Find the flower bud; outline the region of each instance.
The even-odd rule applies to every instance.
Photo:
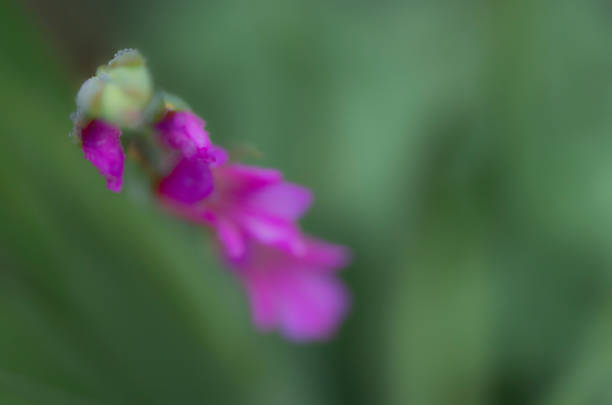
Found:
[[[213,190],[213,177],[207,159],[198,156],[193,158],[183,158],[169,175],[160,182],[159,187],[159,194],[181,204],[195,204],[210,195]]]
[[[77,96],[77,116],[88,118],[99,118],[115,125],[133,128],[137,127],[142,123],[145,108],[152,98],[152,81],[144,59],[137,50],[127,49],[118,52],[112,60],[106,65],[99,67],[95,76],[87,80],[82,86]]]
[[[125,154],[120,140],[121,130],[117,127],[101,120],[92,120],[89,124],[80,130],[80,136],[85,157],[94,165],[107,181],[107,188],[117,193],[122,190]]]

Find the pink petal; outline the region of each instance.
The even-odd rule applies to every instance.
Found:
[[[224,247],[229,258],[234,259],[242,257],[245,252],[245,243],[244,238],[239,229],[230,222],[223,219],[219,219],[214,223],[217,231],[217,236]]]
[[[305,253],[302,260],[305,265],[312,268],[331,269],[333,270],[347,266],[351,260],[351,253],[349,249],[344,246],[333,244],[311,237],[304,237],[305,249]]]
[[[263,187],[282,181],[282,173],[277,170],[244,165],[232,164],[219,167],[215,169],[215,175],[220,183],[227,185],[227,189],[231,190],[236,195],[233,195],[234,198],[243,196]]]
[[[244,229],[248,235],[254,238],[259,242],[265,245],[272,245],[289,250],[289,252],[298,255],[304,254],[305,246],[300,234],[299,229],[295,223],[275,217],[255,214],[243,214],[239,220]]]
[[[246,288],[249,296],[253,321],[259,330],[269,330],[275,328],[279,322],[280,316],[278,305],[278,294],[274,274],[268,273],[256,273],[248,275],[246,279]]]
[[[323,272],[318,269],[306,266],[301,257],[291,255],[285,251],[250,241],[245,255],[240,259],[229,262],[238,269],[237,273],[245,284],[250,300],[254,322],[258,328],[264,330],[279,329],[287,336],[297,341],[301,341],[327,339],[333,335],[348,312],[351,300],[347,291],[343,284],[334,274]]]
[[[287,182],[268,186],[255,193],[249,197],[245,204],[249,209],[262,211],[292,221],[299,219],[310,206],[314,197],[309,189],[298,185]]]
[[[298,272],[286,275],[281,284],[277,286],[282,294],[283,299],[281,311],[282,315],[282,329],[287,336],[298,341],[326,339],[332,336],[347,313],[350,303],[348,292],[340,281],[333,276],[320,273],[310,273]]]
[[[184,156],[189,157],[193,156],[201,150],[209,147],[211,143],[208,133],[204,128],[206,122],[190,111],[168,111],[162,120],[156,124],[156,128],[159,132],[163,142],[170,147],[176,149],[181,150]]]
[[[207,160],[199,157],[185,158],[181,160],[169,175],[160,182],[159,191],[163,196],[177,202],[185,204],[193,204],[207,197],[213,190],[213,178]]]
[[[86,159],[92,162],[99,171],[107,180],[107,188],[115,192],[120,192],[122,187],[123,179],[125,155],[120,140],[121,132],[119,128],[100,120],[92,120],[81,132],[82,145]]]

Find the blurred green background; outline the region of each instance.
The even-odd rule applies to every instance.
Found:
[[[0,404],[469,404],[612,405],[612,8],[605,0],[568,1],[268,0],[152,1],[0,0]],[[282,168],[289,179],[314,188],[318,200],[304,222],[305,229],[327,239],[349,245],[355,253],[355,263],[342,274],[355,296],[352,313],[332,343],[296,344],[254,331],[243,291],[219,263],[206,233],[161,214],[137,178],[137,168],[128,167],[125,191],[118,196],[106,190],[103,180],[68,137],[75,95],[81,83],[120,48],[137,47],[147,56],[157,84],[184,97],[207,121],[215,141],[225,146],[259,150],[264,157],[257,164]]]

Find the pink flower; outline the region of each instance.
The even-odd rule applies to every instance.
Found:
[[[90,122],[87,126],[80,131],[80,135],[85,156],[99,171],[107,179],[107,188],[115,192],[120,192],[122,187],[125,156],[120,139],[121,131],[118,127],[112,125],[101,120],[95,119]]]
[[[191,111],[176,111],[172,110],[167,112],[164,116],[155,126],[160,135],[162,142],[169,147],[175,149],[180,150],[184,156],[191,157],[197,154],[202,150],[210,147],[211,143],[208,132],[204,129],[205,122]]]
[[[350,301],[348,292],[334,272],[348,263],[350,254],[346,248],[307,237],[303,239],[305,248],[302,255],[297,256],[283,250],[253,242],[248,243],[245,255],[239,259],[228,259],[246,288],[250,301],[253,320],[257,327],[262,330],[277,329],[290,338],[298,341],[317,340],[329,338],[333,335],[349,309]]]
[[[144,135],[130,140],[130,155],[143,165],[144,171],[157,186],[157,194],[161,202],[172,211],[196,223],[212,228],[221,247],[224,258],[247,291],[255,325],[262,330],[278,330],[295,341],[321,340],[331,337],[347,314],[351,298],[336,272],[349,263],[349,250],[302,234],[298,221],[311,205],[313,198],[310,189],[285,181],[280,171],[237,164],[227,164],[228,156],[224,149],[212,144],[203,120],[193,113],[179,97],[161,92],[153,97],[151,80],[142,57],[137,51],[128,50],[119,53],[107,66],[100,67],[96,76],[85,82],[77,96],[77,112],[71,116],[74,123],[73,135],[81,142],[85,156],[106,179],[108,188],[116,193],[122,189],[125,155],[120,138],[123,126]],[[153,131],[156,143],[143,137]]]
[[[303,236],[296,222],[312,203],[312,194],[308,189],[285,181],[279,171],[235,164],[210,166],[215,189],[206,197],[212,177],[195,175],[203,172],[192,159],[185,158],[169,176],[162,181],[159,190],[160,199],[170,209],[194,222],[212,226],[224,249],[226,259],[245,286],[250,300],[254,322],[262,330],[279,329],[290,338],[300,341],[325,339],[332,336],[348,310],[350,299],[344,286],[334,272],[348,263],[350,254],[346,248]]]
[[[188,199],[177,198],[177,193],[168,193],[167,189],[159,189],[162,201],[173,210],[193,221],[210,225],[215,228],[218,238],[222,243],[229,257],[238,258],[245,254],[248,240],[252,239],[263,245],[269,245],[284,249],[293,254],[302,254],[306,248],[297,221],[312,203],[312,193],[304,187],[284,181],[282,174],[276,170],[234,164],[212,167],[215,189],[209,197],[196,204]],[[176,180],[176,183],[190,184],[192,180],[186,179],[188,173],[180,173],[184,180]]]

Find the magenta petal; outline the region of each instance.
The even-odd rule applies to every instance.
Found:
[[[283,219],[270,216],[260,215],[255,214],[253,215],[244,215],[240,222],[247,233],[261,243],[267,245],[274,245],[278,247],[286,249],[292,254],[300,255],[304,253],[305,247],[298,228],[294,223]]]
[[[296,255],[304,254],[305,248],[297,220],[309,207],[313,198],[311,191],[304,187],[283,181],[283,177],[281,171],[250,166],[231,164],[213,168],[216,187],[216,191],[209,200],[210,204],[206,203],[209,210],[216,213],[239,229],[244,238],[253,239],[262,244],[275,246]]]
[[[207,160],[199,157],[182,159],[168,176],[162,180],[159,186],[159,192],[165,197],[177,202],[185,204],[193,204],[207,197],[213,190],[213,178]]]
[[[217,170],[219,181],[227,184],[230,189],[239,194],[244,195],[263,187],[280,182],[283,177],[281,172],[277,170],[236,164],[221,167]]]
[[[156,128],[159,132],[163,142],[170,147],[176,149],[181,150],[184,156],[191,157],[195,155],[201,150],[209,147],[211,144],[209,136],[207,132],[204,128],[205,122],[195,114],[189,111],[168,111],[162,120],[156,124]]]
[[[333,335],[347,312],[350,304],[348,292],[339,280],[330,275],[307,273],[302,272],[297,274],[289,274],[278,287],[282,292],[284,297],[282,311],[282,329],[288,337],[298,341],[329,338]]]
[[[257,327],[262,330],[277,329],[293,340],[302,341],[327,339],[333,335],[348,312],[351,299],[344,285],[329,268],[313,266],[304,261],[304,257],[291,254],[286,251],[249,240],[247,251],[243,257],[228,261],[237,269],[237,274],[245,284],[250,300],[253,319]],[[324,255],[327,259],[335,254]],[[325,245],[321,240],[316,242]]]
[[[246,288],[249,296],[253,321],[259,330],[270,330],[277,326],[280,319],[278,300],[278,292],[275,283],[274,274],[270,273],[263,273],[250,275],[246,281]]]
[[[351,254],[349,249],[344,246],[332,244],[327,242],[310,237],[305,237],[305,253],[302,258],[304,264],[312,268],[335,269],[347,266],[351,260]]]
[[[276,216],[289,220],[297,220],[311,205],[313,198],[312,192],[307,188],[291,183],[279,183],[281,184],[272,185],[261,190],[250,196],[246,204],[249,208],[267,212]]]
[[[123,179],[125,155],[120,140],[121,132],[119,128],[100,120],[92,120],[81,132],[82,145],[86,159],[92,162],[99,171],[107,180],[107,188],[115,192],[120,192],[122,187]]]
[[[224,247],[229,258],[232,259],[238,258],[244,255],[245,251],[245,241],[239,229],[230,222],[219,218],[215,223],[218,238]]]

